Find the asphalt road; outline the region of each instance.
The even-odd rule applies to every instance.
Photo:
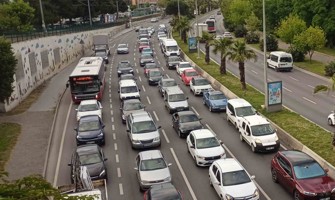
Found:
[[[118,83],[116,68],[118,62],[122,60],[130,60],[135,67],[138,85],[141,89],[141,100],[146,106],[147,111],[151,113],[158,125],[163,126],[160,130],[162,142],[160,149],[168,162],[171,163],[172,183],[179,189],[186,200],[197,199],[201,200],[210,199],[218,199],[216,192],[209,186],[208,177],[208,168],[198,168],[187,152],[185,139],[180,139],[172,128],[171,116],[164,107],[164,103],[155,86],[149,86],[138,61],[139,56],[136,39],[137,33],[131,32],[111,40],[112,54],[106,75],[106,86],[102,102],[103,108],[103,121],[105,122],[106,144],[103,148],[107,158],[108,176],[107,190],[109,199],[122,200],[138,200],[143,199],[143,195],[139,190],[134,168],[135,164],[135,157],[139,151],[132,150],[125,127],[122,123],[119,109],[120,103],[117,91]],[[260,154],[252,153],[249,146],[240,142],[237,131],[232,126],[228,124],[224,113],[210,113],[202,103],[201,97],[194,97],[187,87],[183,85],[179,77],[175,71],[166,69],[164,57],[160,51],[156,36],[153,36],[152,40],[157,64],[161,65],[161,69],[166,76],[176,79],[189,98],[190,108],[200,115],[204,125],[213,130],[224,143],[228,157],[236,157],[251,175],[255,175],[261,194],[261,199],[271,199],[276,200],[291,199],[290,195],[280,186],[272,182],[270,171],[270,162],[274,153]],[[60,105],[58,117],[55,126],[55,131],[52,146],[48,172],[49,180],[54,180],[54,185],[61,185],[70,184],[70,169],[67,165],[70,161],[72,152],[76,149],[74,128],[76,124],[75,111],[76,105],[72,104],[70,92],[67,91]],[[115,55],[115,47],[120,43],[129,43],[130,53],[126,55]],[[153,25],[157,28],[159,23],[167,24],[167,20],[153,24],[147,23],[142,26]],[[67,76],[72,72],[71,67],[61,74]]]

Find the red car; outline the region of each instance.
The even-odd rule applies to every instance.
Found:
[[[142,52],[143,48],[150,48],[150,46],[149,42],[140,42],[139,45],[139,52]]]
[[[322,168],[319,163],[310,156],[303,152],[294,150],[289,150],[285,151],[279,151],[274,157],[271,162],[271,169],[272,179],[274,182],[282,184],[293,196],[295,200],[335,200],[335,182],[332,178],[327,175],[327,171]]]
[[[181,78],[185,85],[189,85],[190,81],[193,77],[195,77],[199,76],[199,75],[195,69],[187,69],[183,71],[181,75]]]
[[[149,70],[154,69],[158,69],[159,67],[155,64],[157,63],[146,63],[144,67],[144,75],[147,77]]]

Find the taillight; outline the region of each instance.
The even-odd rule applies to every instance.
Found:
[[[145,191],[144,196],[144,200],[147,200],[147,191]]]

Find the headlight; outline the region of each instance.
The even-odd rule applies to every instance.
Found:
[[[156,142],[160,141],[160,137],[157,137],[152,140],[155,142]]]
[[[133,72],[133,69],[128,71],[131,73]]]
[[[255,142],[261,144],[262,143],[260,139],[256,139]]]
[[[277,141],[279,139],[277,135],[275,135],[275,141]]]
[[[103,137],[103,132],[100,132],[98,136],[99,137]]]
[[[140,144],[141,143],[140,140],[132,140],[132,143],[135,144]]]
[[[151,78],[149,78],[149,81],[153,81],[153,79]]]
[[[233,200],[234,198],[228,194],[225,195],[225,196],[227,200]]]
[[[204,159],[205,157],[197,155],[195,156],[200,159]]]
[[[140,62],[141,63],[143,63],[142,59]]]
[[[105,175],[106,171],[105,173],[105,170],[101,171],[101,173],[99,175],[100,177]]]
[[[254,192],[253,196],[256,197],[260,196],[259,195],[259,192],[257,188]]]
[[[122,119],[125,120],[125,116],[126,115],[122,114]]]
[[[316,196],[317,194],[313,192],[311,192],[303,191],[303,194],[307,196]]]

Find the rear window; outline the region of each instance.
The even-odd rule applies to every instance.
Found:
[[[292,62],[292,58],[290,57],[281,57],[280,60],[280,62]]]

